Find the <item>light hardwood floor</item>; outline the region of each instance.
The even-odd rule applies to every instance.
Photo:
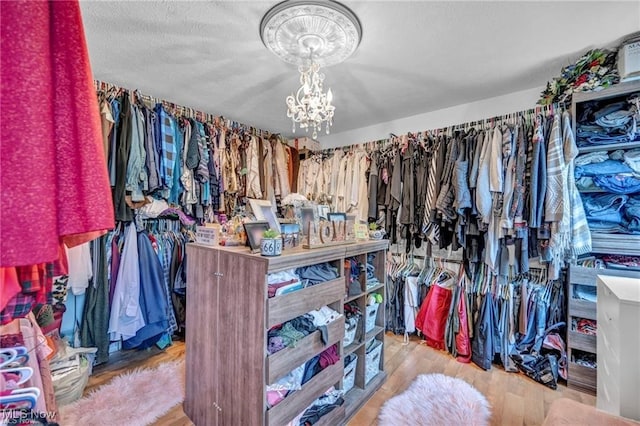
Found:
[[[590,405],[595,405],[595,397],[560,385],[555,391],[537,383],[521,374],[507,373],[500,366],[495,366],[489,371],[485,371],[473,364],[463,364],[458,362],[446,352],[437,351],[421,343],[419,338],[413,336],[408,344],[404,346],[402,337],[387,333],[385,339],[384,363],[388,378],[385,383],[349,422],[350,426],[375,425],[378,412],[383,403],[393,396],[404,391],[418,374],[429,373],[441,373],[466,380],[487,397],[492,409],[491,425],[537,425],[541,424],[552,402],[557,398],[566,397]],[[123,355],[113,356],[108,365],[96,368],[84,394],[106,383],[117,375],[134,368],[150,367],[169,360],[184,358],[185,346],[183,342],[176,342],[164,352],[153,349],[148,351],[129,351]],[[194,425],[185,415],[181,405],[175,407],[157,422],[154,426],[189,426]]]

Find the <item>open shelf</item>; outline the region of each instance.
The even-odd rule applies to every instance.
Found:
[[[357,295],[349,296],[345,298],[345,303],[348,303],[361,297],[367,293],[362,292],[358,294]]]
[[[310,286],[303,289],[268,299],[268,321],[267,326],[270,328],[274,326],[316,309],[320,308],[342,298],[344,291],[344,277],[338,277],[336,279]]]
[[[318,420],[319,425],[340,425],[346,423],[346,412],[354,413],[383,384],[385,375],[383,371],[365,385],[366,368],[364,315],[356,330],[356,341],[344,348],[345,326],[344,304],[350,302],[365,312],[367,293],[364,289],[364,277],[359,278],[357,295],[345,296],[345,286],[348,282],[344,268],[346,252],[362,261],[370,254],[375,254],[374,266],[381,284],[375,288],[384,297],[386,277],[383,273],[388,241],[365,241],[343,246],[305,250],[296,248],[284,251],[280,257],[269,258],[249,253],[245,247],[212,247],[188,243],[187,249],[190,260],[187,272],[188,279],[194,286],[194,295],[187,319],[188,324],[226,324],[219,327],[192,327],[193,332],[187,335],[187,366],[184,411],[193,423],[213,426],[240,425],[280,426],[288,423],[333,386],[340,387],[344,380],[346,354],[356,354],[358,361],[354,370],[349,371],[361,393],[352,393],[347,401]],[[269,332],[272,327],[326,306],[338,312],[338,317],[327,325],[327,342],[323,344],[321,331],[317,330],[299,340],[296,344],[269,355],[265,352]],[[317,264],[327,262],[340,270],[338,278],[268,299],[268,274],[293,267]],[[335,344],[337,349],[338,362],[322,370],[299,389],[289,394],[277,405],[266,410],[266,387]],[[384,310],[377,311],[376,324],[384,324]],[[384,367],[382,350],[374,366],[380,368]],[[372,334],[384,332],[382,327],[377,327]]]
[[[327,367],[302,386],[302,389],[295,391],[288,395],[279,403],[266,412],[267,423],[273,425],[285,425],[305,409],[324,392],[333,385],[339,382],[342,377],[343,366],[341,358],[337,363]]]
[[[381,289],[385,287],[384,283],[380,283],[380,284],[374,286],[370,288],[367,288],[366,292],[369,293],[374,292]]]
[[[327,325],[328,342],[323,344],[321,338],[321,332],[317,330],[298,341],[295,346],[283,349],[267,357],[267,383],[271,384],[281,377],[289,373],[293,366],[299,365],[343,339],[344,335],[344,315]]]
[[[365,337],[365,342],[368,342],[374,338],[379,334],[382,332],[384,332],[384,327],[376,326],[375,326],[372,331],[368,332]]]
[[[386,373],[382,370],[368,383],[365,389],[355,386],[344,396],[346,409],[345,416],[347,420],[353,416],[361,407],[384,382],[386,378]]]
[[[633,141],[621,143],[608,144],[600,145],[578,146],[580,154],[591,152],[602,151],[614,151],[620,149],[631,149],[640,147],[640,140],[636,141]]]
[[[359,341],[354,341],[353,343],[344,348],[344,356],[349,355],[349,354],[354,352],[361,347],[364,343],[363,341],[357,342]]]

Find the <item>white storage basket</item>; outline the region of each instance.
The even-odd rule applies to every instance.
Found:
[[[374,342],[370,348],[369,347],[365,355],[366,359],[365,378],[365,385],[373,378],[377,375],[379,371],[380,358],[383,345],[381,340],[374,340]]]
[[[346,395],[346,393],[353,388],[355,382],[355,378],[357,362],[357,356],[358,355],[354,354],[349,355],[353,358],[345,367],[344,372],[343,387],[343,391]]]
[[[350,318],[345,321],[345,335],[343,341],[343,346],[345,347],[353,343],[355,339],[356,334],[359,320],[359,316],[355,316]]]
[[[379,303],[375,303],[377,304],[368,305],[366,308],[366,323],[365,332],[369,332],[373,330],[375,326],[378,309],[380,305]]]

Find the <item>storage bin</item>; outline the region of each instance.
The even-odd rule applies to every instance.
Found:
[[[373,330],[375,326],[377,314],[378,309],[380,305],[379,303],[374,303],[376,304],[368,305],[366,308],[366,323],[365,332],[369,332]]]
[[[359,316],[355,316],[348,318],[345,322],[345,333],[343,341],[343,347],[347,347],[354,342],[358,325],[359,320]]]
[[[355,378],[357,362],[357,355],[353,353],[346,357],[344,361],[345,363],[344,375],[343,384],[343,391],[346,395],[346,393],[353,388],[355,382]]]
[[[377,375],[380,370],[379,368],[381,352],[383,346],[382,341],[375,339],[371,345],[367,348],[365,356],[366,363],[365,374],[365,385],[373,378]]]

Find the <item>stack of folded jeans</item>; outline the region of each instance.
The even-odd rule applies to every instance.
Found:
[[[640,176],[627,163],[625,153],[614,151],[604,161],[601,152],[596,152],[587,154],[577,157],[575,171],[576,184],[579,190],[592,190],[598,188],[610,193],[617,194],[632,194],[640,192]],[[636,159],[632,155],[630,158],[632,162]],[[640,160],[640,151],[638,154],[638,160]],[[618,159],[611,159],[612,156]]]
[[[596,151],[580,155],[575,158],[574,163],[575,166],[584,166],[589,164],[598,163],[604,162],[604,161],[609,159],[609,155],[608,155],[607,151]]]
[[[630,197],[624,207],[624,212],[625,218],[627,222],[627,228],[629,233],[636,234],[640,234],[640,195]]]
[[[575,178],[578,179],[584,176],[587,177],[593,177],[603,175],[632,174],[633,170],[626,164],[621,161],[609,159],[604,161],[582,165],[576,165],[575,170]]]
[[[592,105],[588,112],[584,113],[581,117],[580,124],[577,128],[576,134],[577,138],[577,144],[579,147],[629,142],[640,138],[640,132],[637,131],[636,114],[635,108],[632,103],[625,101],[621,101],[599,105]]]
[[[631,174],[618,174],[616,175],[601,175],[593,177],[594,184],[605,191],[615,194],[632,194],[640,192],[640,178],[637,177]]]
[[[592,232],[616,233],[627,233],[627,222],[623,216],[623,207],[627,202],[630,197],[626,195],[610,194],[583,194],[582,198],[586,216],[589,226]]]
[[[636,172],[640,174],[640,148],[628,150],[623,154],[624,159],[624,163]]]

